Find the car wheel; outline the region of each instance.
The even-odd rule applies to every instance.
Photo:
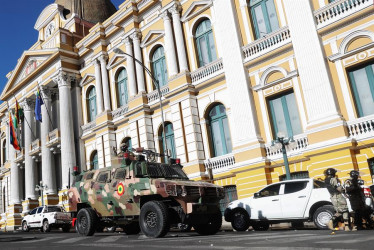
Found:
[[[209,215],[208,216],[208,222],[203,224],[194,224],[193,226],[196,231],[201,235],[212,235],[217,233],[221,227],[222,225],[222,215],[220,211],[219,210],[214,213]]]
[[[22,231],[25,232],[29,232],[29,228],[26,221],[23,221],[22,226]]]
[[[146,236],[156,238],[165,236],[169,230],[170,226],[169,221],[168,207],[163,203],[158,201],[150,201],[145,203],[141,209],[139,223],[141,230]]]
[[[123,231],[128,235],[134,235],[139,234],[140,230],[141,232],[139,224],[137,221],[133,221],[135,222],[132,222],[122,227]]]
[[[48,221],[49,220],[44,220],[43,222],[42,229],[44,233],[49,232],[50,232],[51,228],[50,229],[50,225]]]
[[[92,208],[83,208],[78,212],[76,221],[77,225],[77,230],[80,235],[85,236],[91,236],[95,233],[95,229],[97,224],[97,216],[95,212]]]
[[[313,216],[313,220],[315,225],[318,229],[328,229],[328,224],[329,222],[332,218],[335,211],[332,205],[325,205],[325,206],[319,207],[315,212]]]
[[[254,222],[253,221],[252,226],[255,231],[266,231],[268,230],[270,225],[269,224],[268,222],[260,221],[258,222]]]
[[[63,226],[62,227],[62,231],[67,233],[68,232],[70,231],[70,225],[65,225]]]
[[[237,209],[233,211],[231,224],[234,230],[235,229],[237,231],[245,231],[249,228],[250,224],[250,219],[249,215],[245,210],[241,209]]]

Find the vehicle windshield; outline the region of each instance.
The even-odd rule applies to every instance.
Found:
[[[146,164],[146,168],[147,174],[143,173],[143,176],[147,176],[150,178],[156,178],[175,179],[183,179],[188,180],[187,176],[179,165],[173,165],[154,163],[148,163]],[[142,175],[141,164],[139,161],[136,165],[137,176],[138,175]]]

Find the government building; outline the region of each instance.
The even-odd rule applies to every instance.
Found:
[[[52,0],[35,21],[34,27],[38,32],[34,45],[23,53],[12,71],[7,74],[7,83],[1,93],[0,118],[1,123],[0,146],[0,229],[10,231],[20,227],[22,215],[40,204],[61,204],[69,211],[67,193],[73,166],[82,170],[110,167],[122,142],[133,148],[142,147],[180,158],[185,171],[191,179],[213,182],[225,188],[226,196],[222,206],[235,199],[249,197],[266,185],[284,180],[288,174],[292,178],[324,178],[324,170],[329,167],[337,168],[339,178],[345,180],[352,169],[359,170],[367,185],[373,184],[374,152],[374,0],[126,0],[117,8],[108,0]],[[15,113],[16,99],[24,111],[24,120],[16,130],[21,150],[16,150],[10,143],[9,112]],[[38,90],[44,103],[41,107],[42,122],[36,120],[34,110]],[[43,191],[35,189],[38,184]]]

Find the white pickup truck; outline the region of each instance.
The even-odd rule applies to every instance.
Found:
[[[292,180],[271,184],[267,186],[258,192],[252,197],[236,200],[230,203],[226,209],[224,215],[226,221],[231,222],[233,228],[238,231],[246,231],[251,225],[254,230],[267,230],[270,224],[289,222],[299,225],[306,221],[313,221],[317,228],[322,229],[327,229],[326,225],[334,213],[334,209],[331,202],[329,193],[324,182],[312,179],[299,179],[297,180]]]
[[[44,206],[38,207],[29,212],[22,220],[22,230],[27,233],[31,228],[35,228],[40,229],[44,232],[49,232],[53,228],[61,228],[65,232],[69,232],[71,227],[71,222],[72,220],[70,214],[66,213],[62,207],[58,206],[53,206],[47,205],[49,206]]]

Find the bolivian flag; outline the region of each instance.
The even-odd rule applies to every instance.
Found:
[[[14,148],[14,149],[19,150],[20,150],[20,149],[17,138],[15,128],[13,124],[13,121],[11,112],[9,112],[9,120],[10,136],[10,144],[12,144]]]

